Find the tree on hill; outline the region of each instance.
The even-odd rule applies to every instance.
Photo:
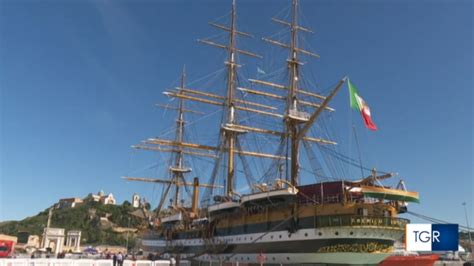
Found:
[[[110,227],[104,228],[101,218],[106,218],[112,226],[121,227],[142,228],[146,227],[146,221],[130,214],[133,210],[131,204],[126,201],[121,205],[106,205],[91,201],[73,208],[54,209],[51,221],[51,227],[63,228],[67,230],[78,230],[82,231],[82,240],[83,244],[125,245],[126,241],[126,236],[122,234],[115,232]],[[44,229],[47,223],[49,208],[35,216],[29,217],[19,221],[14,221],[0,224],[0,233],[11,235],[16,235],[20,232],[27,232],[32,235],[42,235]],[[129,244],[134,243],[134,235],[129,235]]]

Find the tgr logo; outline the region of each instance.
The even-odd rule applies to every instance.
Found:
[[[428,231],[415,231],[417,230],[413,231],[413,232],[415,236],[415,242],[420,241],[424,243],[429,242],[431,239],[432,241],[433,242],[439,242],[440,232],[438,231],[432,231],[430,237],[430,232]]]
[[[409,251],[458,251],[458,225],[454,224],[407,224],[406,229],[406,249]]]

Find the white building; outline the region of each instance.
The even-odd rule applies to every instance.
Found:
[[[76,230],[72,230],[67,232],[66,245],[65,247],[69,250],[73,251],[74,252],[80,251],[81,233],[81,231]]]
[[[73,208],[83,203],[83,200],[79,198],[62,198],[64,199],[60,199],[58,203],[58,208]]]
[[[96,194],[91,193],[87,196],[85,200],[87,201],[91,201],[100,202],[106,205],[111,204],[111,205],[115,205],[116,204],[116,200],[113,195],[114,194],[110,193],[107,195],[105,195],[104,191],[101,190]]]
[[[52,253],[55,254],[61,253],[63,250],[64,240],[64,236],[65,230],[62,228],[44,228],[42,243],[42,247],[45,248],[50,248]]]
[[[138,194],[134,193],[132,199],[132,207],[135,208],[139,208],[140,206],[140,196]]]

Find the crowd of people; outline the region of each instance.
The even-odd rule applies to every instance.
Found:
[[[145,257],[141,258],[137,258],[133,253],[130,257],[129,254],[128,254],[120,252],[116,253],[112,253],[106,252],[108,253],[102,253],[100,254],[101,258],[108,259],[112,259],[113,261],[113,266],[123,266],[124,260],[129,259],[135,261],[133,260],[141,259],[145,259]],[[147,257],[146,255],[146,260],[153,261],[157,260],[161,260],[163,258],[158,254],[148,253]],[[173,262],[172,265],[174,265]]]
[[[124,260],[138,260],[136,259],[154,261],[163,259],[158,253],[154,254],[149,252],[145,257],[140,251],[138,254],[139,255],[138,259],[135,253],[130,254],[119,252],[111,252],[106,250],[103,252],[99,252],[88,255],[86,253],[78,254],[73,254],[72,251],[64,252],[64,251],[59,253],[55,256],[51,252],[43,253],[44,254],[38,253],[32,253],[30,259],[41,258],[53,258],[55,257],[59,259],[68,258],[87,258],[113,260],[113,266],[123,266]]]
[[[105,258],[106,259],[112,259],[113,261],[113,265],[116,266],[122,266],[125,259],[135,260],[140,259],[145,259],[145,257],[143,257],[137,258],[133,253],[130,257],[128,254],[124,254],[121,252],[117,252],[119,253],[106,253]],[[146,256],[146,260],[148,260],[153,261],[163,259],[157,254],[150,253]]]

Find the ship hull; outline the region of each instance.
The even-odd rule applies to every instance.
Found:
[[[334,253],[273,253],[265,254],[266,259],[264,262],[265,265],[299,265],[303,264],[318,265],[377,265],[387,257],[391,255],[387,253],[383,253],[371,254],[351,252],[338,252]],[[249,253],[247,254],[239,254],[239,258],[234,260],[230,260],[230,262],[236,262],[248,264],[259,264],[259,260],[260,254]],[[199,261],[212,263],[213,262],[219,262],[219,258],[222,262],[224,258],[233,255],[231,254],[224,254],[217,256],[213,256],[212,258],[204,256],[199,258]],[[245,259],[249,257],[249,261]]]
[[[331,264],[354,265],[374,265],[380,262],[388,256],[395,240],[400,238],[403,233],[402,231],[385,228],[357,228],[345,226],[315,229],[302,229],[290,234],[287,230],[249,234],[240,234],[215,237],[211,239],[204,239],[194,238],[169,241],[157,239],[143,239],[142,244],[146,251],[161,253],[165,257],[173,257],[178,255],[182,258],[207,262],[218,261],[249,263],[259,263],[263,256],[266,263],[285,264]]]

